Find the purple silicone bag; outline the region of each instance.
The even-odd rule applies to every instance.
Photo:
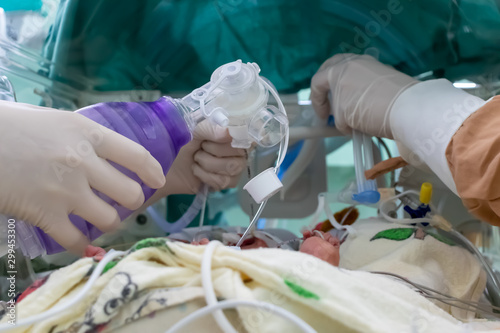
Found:
[[[138,143],[147,149],[158,161],[162,166],[164,174],[168,172],[181,147],[191,140],[191,132],[183,117],[182,111],[177,108],[174,100],[168,97],[163,97],[153,102],[111,102],[92,105],[76,111],[102,125]],[[69,217],[73,224],[90,240],[94,240],[103,233],[94,226],[77,215],[70,215]],[[63,251],[65,249],[40,229],[36,227],[36,232],[41,243],[45,247],[47,255]],[[153,195],[156,190],[150,188],[143,183],[136,174],[118,165],[111,163],[120,171],[140,184],[146,201]],[[122,220],[131,215],[132,211],[122,206],[103,194],[95,191],[98,196],[115,208]]]

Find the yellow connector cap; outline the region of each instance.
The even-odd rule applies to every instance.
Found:
[[[432,194],[432,184],[428,182],[426,182],[422,184],[420,194],[420,202],[427,205],[431,202]]]

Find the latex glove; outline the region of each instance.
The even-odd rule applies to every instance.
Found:
[[[310,99],[315,110],[319,117],[326,118],[333,113],[336,127],[346,135],[350,135],[354,129],[370,135],[380,137],[393,138],[389,118],[389,112],[393,103],[401,93],[418,81],[390,67],[379,62],[374,58],[368,55],[338,54],[324,62],[312,79]]]
[[[232,140],[227,130],[206,120],[196,126],[193,136],[193,140],[182,148],[167,174],[164,195],[175,194],[194,194],[198,192],[202,183],[208,184],[212,189],[217,191],[223,189],[237,186],[241,172],[245,169],[246,164],[245,150],[234,148],[230,145]]]
[[[87,238],[69,221],[68,214],[77,214],[105,232],[115,229],[119,225],[120,219],[115,209],[94,194],[93,189],[103,193],[127,208],[136,210],[144,201],[144,196],[140,185],[117,170],[108,161],[112,161],[134,172],[150,187],[159,188],[163,186],[165,179],[160,165],[145,148],[79,114],[12,102],[0,101],[0,212],[25,221],[39,227],[65,248],[81,255],[88,243]]]

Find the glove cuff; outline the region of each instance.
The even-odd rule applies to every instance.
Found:
[[[485,101],[478,97],[474,96],[454,87],[448,80],[440,79],[419,83],[405,90],[395,101],[390,112],[390,123],[394,138],[408,148],[411,152],[406,161],[418,168],[423,163],[427,164],[430,169],[457,195],[456,187],[446,159],[445,152],[450,140],[466,119],[478,109],[484,105]]]
[[[363,115],[363,121],[358,126],[360,131],[379,137],[385,137],[390,139],[394,139],[392,134],[390,121],[389,117],[390,111],[395,102],[402,93],[420,82],[404,74],[393,70],[393,73],[385,75],[373,80],[356,103],[353,102],[356,107],[356,111],[346,115],[346,119],[359,115]],[[355,124],[356,119],[346,120],[351,123]],[[374,124],[381,124],[374,130]],[[374,112],[374,110],[379,110],[379,112]],[[384,114],[382,119],[381,114]]]

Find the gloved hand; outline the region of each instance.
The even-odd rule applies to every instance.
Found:
[[[176,194],[194,194],[198,192],[202,183],[208,184],[212,189],[217,191],[226,188],[236,187],[239,177],[246,165],[245,150],[231,147],[231,143],[232,139],[227,130],[219,126],[213,125],[210,121],[206,120],[196,126],[193,136],[193,140],[181,149],[166,177],[166,182],[163,195]]]
[[[408,164],[426,171],[431,170],[453,191],[457,191],[444,156],[445,149],[452,136],[464,120],[481,105],[483,101],[456,88],[447,80],[433,80],[420,82],[388,66],[382,64],[372,57],[367,55],[338,54],[326,61],[312,79],[311,94],[311,101],[318,115],[324,118],[331,112],[335,119],[335,124],[344,134],[350,134],[355,129],[373,136],[384,137],[396,140],[402,157]],[[466,106],[467,110],[454,110],[454,105]],[[331,93],[332,108],[327,93]],[[399,163],[396,158],[393,163]]]
[[[102,192],[125,207],[133,210],[139,208],[145,199],[140,185],[126,176],[107,162],[112,161],[134,172],[150,187],[159,188],[163,186],[165,179],[160,165],[145,148],[77,113],[66,112],[19,103],[0,101],[0,212],[28,222],[39,227],[65,248],[80,255],[84,252],[89,240],[69,221],[68,214],[78,215],[93,224],[104,232],[112,230],[119,225],[120,219],[115,209],[95,195],[92,189]]]
[[[331,91],[333,104],[332,110],[337,127],[347,133],[353,128],[372,135],[381,136],[395,139],[404,160],[413,166],[424,169],[428,167],[455,193],[461,197],[464,204],[472,214],[491,224],[500,225],[500,193],[497,186],[499,176],[498,167],[499,146],[496,133],[498,133],[500,99],[496,97],[487,103],[483,100],[454,87],[452,83],[444,79],[433,80],[418,82],[380,63],[368,56],[337,55],[325,62],[313,79],[311,97],[313,105],[320,116],[325,117],[329,114],[328,92]]]
[[[314,108],[319,117],[326,118],[333,113],[336,127],[346,135],[350,135],[354,129],[370,135],[379,137],[394,138],[390,127],[389,114],[392,105],[399,95],[409,87],[420,82],[392,68],[379,62],[374,58],[368,55],[338,54],[324,62],[311,81],[311,101]]]

